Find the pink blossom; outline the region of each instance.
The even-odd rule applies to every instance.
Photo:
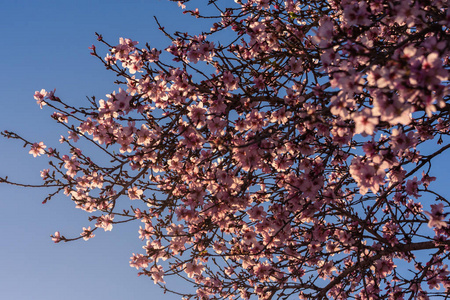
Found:
[[[380,259],[382,260],[377,260],[375,264],[376,276],[380,278],[385,278],[388,274],[392,272],[392,270],[397,266],[395,265],[394,265],[393,261],[389,259]]]
[[[223,73],[223,82],[226,88],[231,91],[237,89],[238,79],[233,76],[231,72],[227,71]]]
[[[199,263],[191,262],[189,262],[184,265],[184,269],[189,278],[193,278],[202,274],[204,268],[203,264]]]
[[[443,203],[437,203],[439,204],[435,204],[431,205],[431,212],[425,212],[426,215],[430,218],[427,226],[431,228],[436,227],[437,229],[449,226],[445,220],[446,214],[443,213],[444,207]]]
[[[87,228],[83,227],[83,231],[80,235],[82,236],[85,241],[86,241],[96,236],[92,233],[94,231],[90,229],[92,228],[90,226]]]
[[[362,136],[373,135],[375,130],[375,126],[379,123],[378,118],[376,117],[371,116],[371,112],[369,109],[365,109],[365,110],[357,113],[353,119],[355,122],[355,134],[360,134],[361,132]]]
[[[325,279],[326,278],[331,278],[333,272],[337,271],[337,269],[334,265],[332,261],[322,261],[319,263],[320,269],[321,277]]]
[[[133,200],[140,199],[142,194],[143,194],[143,191],[139,189],[135,186],[132,186],[134,187],[128,189],[128,195],[131,200]]]
[[[265,81],[263,75],[259,75],[258,77],[255,77],[253,81],[255,85],[255,87],[259,89],[260,90],[264,89],[265,87]]]
[[[49,176],[50,169],[49,171],[49,169],[45,169],[41,171],[40,174],[40,175],[43,180],[46,180]]]
[[[143,268],[147,268],[149,263],[149,259],[145,256],[141,254],[134,254],[134,252],[132,257],[130,257],[130,265],[131,267],[135,267],[136,269]]]
[[[77,142],[79,139],[79,137],[76,132],[72,131],[69,131],[69,135],[68,138],[74,140],[72,141]]]
[[[196,127],[197,128],[201,128],[205,123],[206,117],[205,112],[206,114],[206,109],[203,108],[203,104],[201,101],[198,105],[194,105],[189,107],[188,110],[189,111],[188,116]]]
[[[162,283],[166,283],[165,282],[163,279],[164,275],[164,271],[162,266],[160,265],[156,266],[153,266],[151,269],[151,275],[154,282],[156,284],[160,282]]]
[[[256,243],[256,233],[250,229],[248,230],[246,230],[242,235],[242,240],[245,245],[250,245],[254,243]]]
[[[57,233],[56,231],[52,237],[52,241],[55,243],[59,243],[61,240],[62,239],[59,231],[57,231]]]
[[[38,102],[37,103],[40,107],[42,110],[42,107],[46,105],[48,103],[45,103],[44,98],[47,97],[48,94],[45,89],[41,89],[41,91],[36,91],[34,95],[34,99]]]
[[[107,215],[103,215],[98,218],[95,226],[98,227],[102,228],[106,231],[111,231],[113,227],[113,224],[114,214],[109,214]]]
[[[31,145],[31,149],[28,153],[33,155],[33,157],[39,156],[45,153],[45,149],[46,147],[43,142],[38,142],[40,143],[33,143],[32,147]]]

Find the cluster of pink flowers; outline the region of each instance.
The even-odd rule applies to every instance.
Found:
[[[40,143],[33,143],[31,146],[31,150],[30,148],[29,154],[32,154],[33,156],[34,157],[39,156],[45,153],[45,149],[46,147],[43,142],[38,142]]]
[[[110,48],[105,57],[92,47],[92,53],[121,78],[120,88],[99,101],[91,99],[89,108],[73,107],[45,90],[34,93],[37,104],[55,109],[54,119],[70,131],[60,141],[70,146],[70,154],[62,154],[39,143],[26,142],[33,156],[48,154],[53,169],[41,171],[45,184],[57,186],[96,221],[94,229],[84,228],[79,238],[90,239],[96,229],[112,230],[114,224],[136,221],[142,222],[138,236],[144,241],[143,252],[132,256],[129,264],[169,291],[164,278],[175,274],[194,284],[195,291],[183,291],[187,298],[208,299],[290,298],[311,299],[428,299],[429,288],[436,295],[449,295],[450,279],[445,262],[450,256],[449,200],[432,189],[434,159],[450,148],[449,74],[450,20],[447,2],[442,0],[393,2],[376,0],[315,1],[236,0],[233,7],[221,7],[219,16],[205,19],[215,20],[209,32],[196,35],[178,33],[173,35],[160,28],[173,42],[164,50],[173,61],[163,61],[162,51],[122,37],[116,47],[98,39]],[[100,152],[89,158],[89,149],[76,148],[80,140],[94,144]],[[230,44],[219,43],[222,32],[235,37]],[[52,237],[54,242],[73,240],[57,232]],[[187,12],[201,20],[206,17],[194,9]],[[185,0],[178,2],[182,8],[189,3]],[[8,137],[24,139],[9,132]]]

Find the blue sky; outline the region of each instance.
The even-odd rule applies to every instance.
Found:
[[[93,32],[101,33],[108,42],[115,45],[120,37],[126,37],[161,48],[169,43],[166,37],[158,31],[153,16],[157,16],[168,31],[200,31],[202,26],[192,22],[192,18],[182,14],[177,5],[164,0],[130,1],[11,1],[2,0],[1,4],[3,13],[0,19],[2,44],[0,48],[0,99],[2,106],[0,113],[0,130],[12,130],[35,141],[44,141],[48,145],[58,145],[59,136],[66,132],[56,126],[50,117],[51,110],[40,110],[33,98],[34,91],[42,89],[51,90],[56,88],[58,96],[72,103],[82,103],[86,96],[94,95],[99,99],[118,88],[112,84],[116,77],[106,70],[96,59],[89,55],[88,47],[97,42]],[[73,203],[61,196],[44,205],[40,203],[47,194],[47,190],[25,189],[0,184],[0,228],[2,236],[0,240],[0,299],[28,300],[81,299],[180,299],[176,295],[164,294],[149,278],[138,277],[136,270],[129,267],[129,258],[132,253],[141,251],[142,242],[138,238],[138,224],[115,226],[112,232],[96,231],[96,237],[88,242],[80,241],[69,243],[53,244],[49,236],[58,230],[68,236],[77,236],[83,226],[88,227],[87,214],[80,210],[76,210]],[[6,140],[1,138],[0,176],[8,175],[11,180],[23,182],[40,183],[39,171],[47,167],[45,158],[33,159],[19,142]],[[438,184],[444,195],[449,195],[447,187],[450,165],[448,155],[439,159]]]
[[[119,37],[126,37],[161,48],[170,42],[157,28],[153,16],[157,16],[166,30],[201,30],[200,25],[191,24],[192,18],[183,14],[176,4],[163,0],[139,1],[4,1],[0,2],[2,7],[0,61],[0,85],[1,91],[0,130],[13,130],[33,140],[42,141],[49,145],[58,145],[59,136],[64,133],[49,116],[53,112],[49,109],[40,110],[33,98],[34,91],[42,89],[51,90],[56,88],[58,96],[72,103],[82,103],[86,96],[94,95],[99,99],[118,88],[113,83],[115,76],[106,70],[89,52],[88,47],[96,42],[95,32],[100,32],[109,43],[118,44]],[[87,214],[75,208],[68,198],[61,196],[45,205],[40,204],[48,191],[41,189],[26,189],[0,185],[0,225],[2,237],[0,241],[0,299],[28,300],[87,299],[180,299],[176,295],[165,294],[148,278],[137,276],[137,270],[129,267],[129,258],[133,252],[142,252],[142,243],[138,238],[138,224],[115,226],[112,232],[97,232],[95,238],[87,242],[82,240],[70,243],[53,244],[49,236],[59,230],[69,237],[78,236],[83,226],[88,226]],[[39,171],[47,167],[46,158],[34,159],[20,143],[1,138],[0,176],[8,175],[13,181],[40,183]]]

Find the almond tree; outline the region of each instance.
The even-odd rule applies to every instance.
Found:
[[[2,135],[25,142],[33,156],[48,155],[50,168],[42,171],[43,186],[54,188],[44,202],[62,193],[76,203],[77,207],[91,213],[89,226],[84,227],[79,237],[66,237],[57,231],[52,237],[55,242],[92,238],[99,228],[108,231],[123,222],[139,222],[143,251],[132,255],[130,265],[168,291],[179,293],[187,299],[424,299],[450,296],[450,274],[447,264],[450,248],[449,201],[433,189],[432,162],[449,148],[449,84],[450,14],[447,0],[342,0],[326,1],[262,0],[210,1],[209,5],[190,10],[186,0],[178,4],[197,21],[209,23],[211,28],[201,33],[170,33],[156,20],[168,43],[168,48],[159,50],[122,37],[117,45],[110,44],[98,35],[99,44],[108,49],[100,51],[93,45],[91,54],[118,76],[118,89],[101,100],[92,99],[83,107],[73,106],[58,97],[55,92],[39,91],[34,96],[40,106],[50,107],[54,112],[52,117],[69,131],[61,140],[71,151],[63,152],[7,131]],[[195,292],[178,291],[170,283],[170,276],[179,276],[192,284]],[[14,184],[5,177],[2,182]]]

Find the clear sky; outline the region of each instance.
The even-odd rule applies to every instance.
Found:
[[[0,130],[13,130],[35,141],[43,141],[47,144],[57,146],[60,134],[64,133],[49,116],[53,112],[49,109],[40,110],[33,98],[34,91],[42,89],[51,90],[56,88],[58,96],[73,103],[82,103],[86,96],[94,95],[99,99],[118,88],[113,83],[115,76],[106,70],[97,59],[91,56],[88,47],[96,42],[95,32],[101,33],[109,43],[118,44],[119,37],[126,37],[161,48],[170,42],[157,28],[153,16],[157,16],[168,31],[201,30],[173,3],[163,0],[55,1],[18,1],[0,0],[1,11],[0,26],[1,40],[0,57]],[[177,299],[181,297],[163,293],[149,277],[137,277],[137,270],[129,266],[129,258],[133,252],[143,252],[137,231],[139,224],[115,226],[112,232],[96,232],[96,237],[88,242],[82,240],[69,243],[54,244],[49,236],[58,230],[68,236],[78,236],[83,226],[91,225],[85,212],[74,208],[74,204],[62,195],[45,205],[40,204],[46,194],[46,190],[16,188],[0,184],[0,299],[25,300],[125,299]],[[40,183],[39,171],[47,167],[46,158],[34,159],[20,143],[0,138],[0,176],[8,175],[13,181]]]
[[[106,41],[117,45],[119,37],[126,37],[161,48],[170,42],[158,31],[153,16],[157,16],[168,31],[199,31],[202,27],[192,22],[192,18],[182,14],[176,4],[164,0],[90,1],[85,0],[69,1],[20,1],[0,0],[2,11],[0,22],[1,43],[0,52],[0,130],[13,130],[34,141],[44,141],[48,146],[57,145],[60,134],[64,133],[49,116],[53,112],[48,109],[40,110],[33,98],[34,92],[43,88],[47,90],[57,89],[57,95],[72,103],[82,103],[86,96],[95,96],[99,99],[118,88],[112,84],[116,77],[106,70],[94,57],[90,56],[88,47],[97,42],[94,32],[101,33]],[[180,299],[176,295],[164,294],[148,277],[137,277],[137,270],[129,267],[129,258],[133,252],[142,252],[142,243],[138,238],[138,224],[115,226],[112,232],[96,231],[96,237],[88,242],[82,240],[69,243],[53,244],[49,236],[58,230],[68,237],[79,235],[82,227],[93,226],[87,220],[87,213],[74,209],[74,204],[62,195],[45,205],[40,204],[46,195],[47,190],[25,189],[0,184],[0,299],[26,300],[125,299]],[[39,171],[47,167],[45,158],[35,159],[16,141],[8,141],[2,138],[0,142],[0,176],[8,175],[11,180],[22,182],[41,183]],[[448,181],[450,166],[448,155],[439,159],[438,184],[444,195],[448,195]]]

